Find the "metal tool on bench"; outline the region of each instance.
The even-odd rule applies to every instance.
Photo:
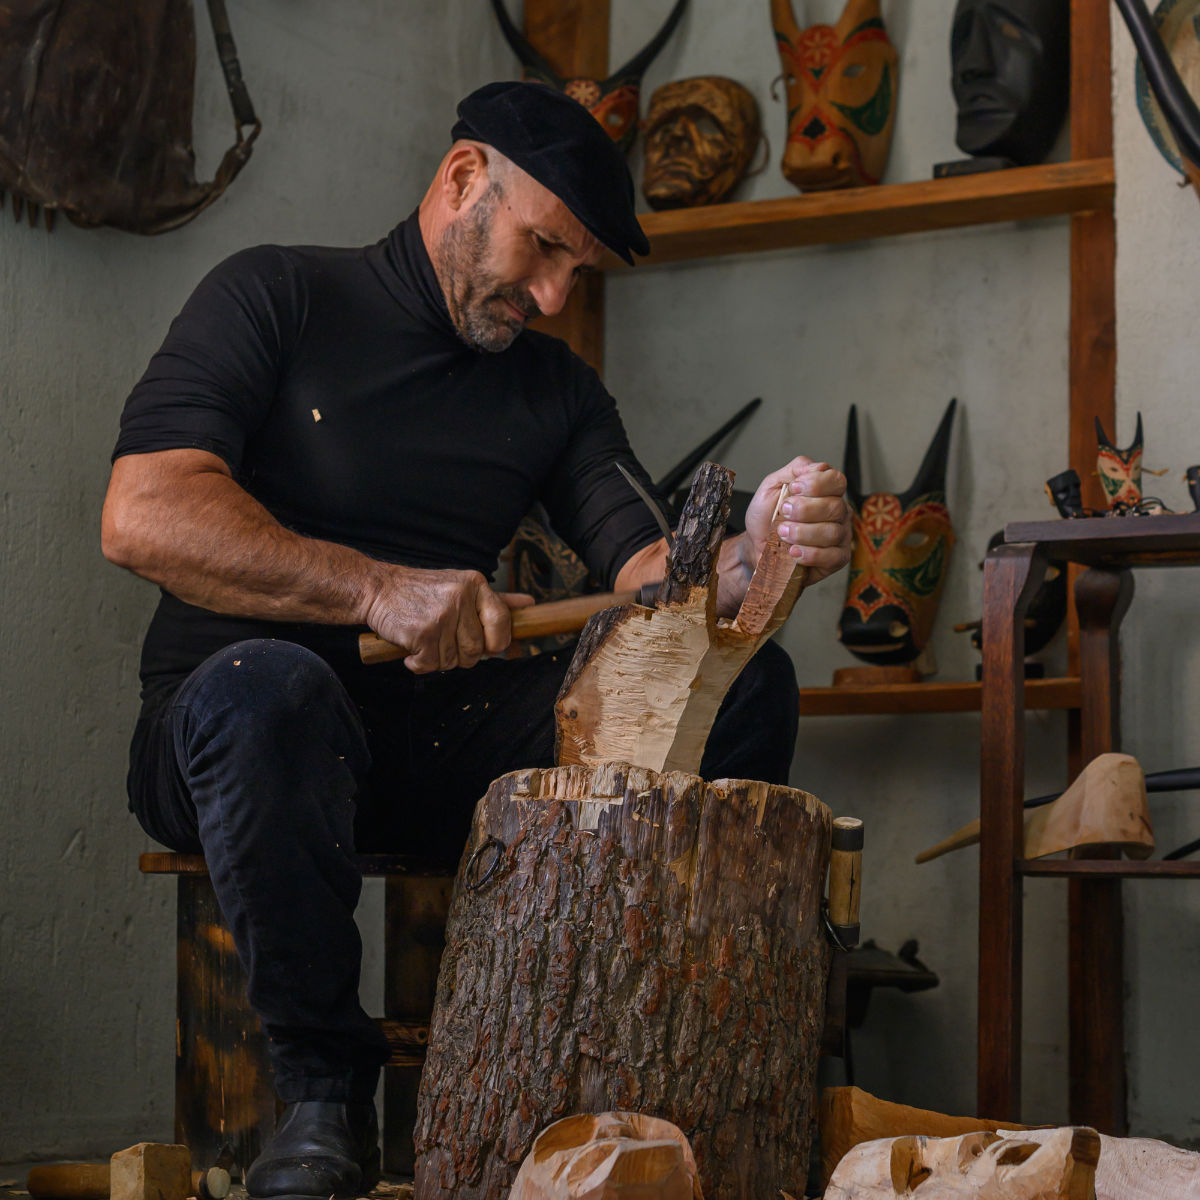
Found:
[[[225,1200],[232,1188],[229,1171],[222,1161],[205,1171],[193,1170],[190,1150],[186,1146],[140,1143],[112,1156],[109,1164],[76,1163],[35,1166],[28,1173],[26,1187],[33,1200],[186,1200],[190,1196],[200,1200]]]

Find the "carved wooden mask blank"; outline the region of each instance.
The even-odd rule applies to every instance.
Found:
[[[645,150],[643,192],[649,204],[657,210],[719,203],[735,188],[748,167],[761,137],[758,107],[750,92],[732,79],[710,76],[673,81],[654,91],[644,126]]]
[[[504,36],[522,64],[524,79],[546,84],[566,94],[589,109],[624,153],[630,151],[638,131],[640,88],[644,73],[666,44],[683,15],[688,0],[678,0],[657,34],[641,51],[605,80],[583,78],[563,79],[514,25],[505,7],[504,0],[492,0],[494,10]]]
[[[1095,420],[1098,442],[1097,470],[1110,508],[1120,504],[1137,505],[1142,499],[1142,461],[1144,444],[1142,420],[1139,412],[1134,442],[1122,451],[1111,444],[1099,419]]]
[[[787,91],[788,137],[781,169],[786,178],[798,188],[805,191],[879,184],[890,152],[897,96],[898,56],[888,37],[877,0],[849,0],[836,26],[814,25],[802,30],[798,27],[790,0],[771,0],[772,17]]]
[[[687,1137],[671,1122],[646,1115],[621,1112],[569,1116],[547,1127],[538,1135],[514,1182],[509,1200],[620,1200],[624,1197],[653,1197],[657,1200],[704,1200],[695,1162]]]
[[[879,493],[863,496],[856,410],[851,406],[843,471],[848,478],[847,499],[852,506],[854,538],[846,602],[839,621],[838,638],[848,650],[864,661],[879,666],[905,664],[917,658],[929,642],[955,537],[945,498],[945,477],[956,400],[951,401],[911,487],[902,494]]]

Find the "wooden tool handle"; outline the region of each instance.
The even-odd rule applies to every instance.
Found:
[[[580,631],[592,615],[605,609],[636,602],[639,598],[639,592],[633,590],[613,593],[599,593],[513,610],[511,614],[513,639],[519,640]],[[406,657],[410,651],[385,640],[374,633],[363,633],[359,639],[360,658],[368,665]]]
[[[64,1164],[35,1166],[29,1170],[26,1183],[26,1189],[34,1200],[108,1200],[110,1193],[110,1164]]]
[[[864,841],[864,826],[861,820],[849,817],[839,817],[833,823],[829,894],[829,918],[844,945],[851,946],[857,944],[859,933],[859,917],[862,853]]]

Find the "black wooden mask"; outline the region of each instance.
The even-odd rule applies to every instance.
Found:
[[[640,108],[640,87],[644,73],[663,48],[682,17],[688,0],[678,0],[658,33],[644,49],[606,79],[600,81],[583,78],[565,80],[557,75],[549,63],[529,42],[513,24],[502,0],[491,0],[501,29],[512,50],[522,62],[524,80],[544,83],[570,96],[588,109],[622,151],[628,153],[636,138]]]
[[[958,0],[951,33],[952,87],[958,108],[956,142],[969,155],[1005,157],[1022,166],[1042,162],[1056,140],[1067,111],[1069,84],[1069,0]]]

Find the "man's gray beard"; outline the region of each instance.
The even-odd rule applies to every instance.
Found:
[[[524,289],[499,285],[486,267],[490,245],[492,223],[504,191],[493,181],[482,196],[462,218],[448,226],[437,247],[436,263],[451,319],[460,338],[473,349],[494,352],[506,350],[524,329],[524,323],[511,316],[501,302],[506,299],[531,316],[537,314],[536,302]]]

